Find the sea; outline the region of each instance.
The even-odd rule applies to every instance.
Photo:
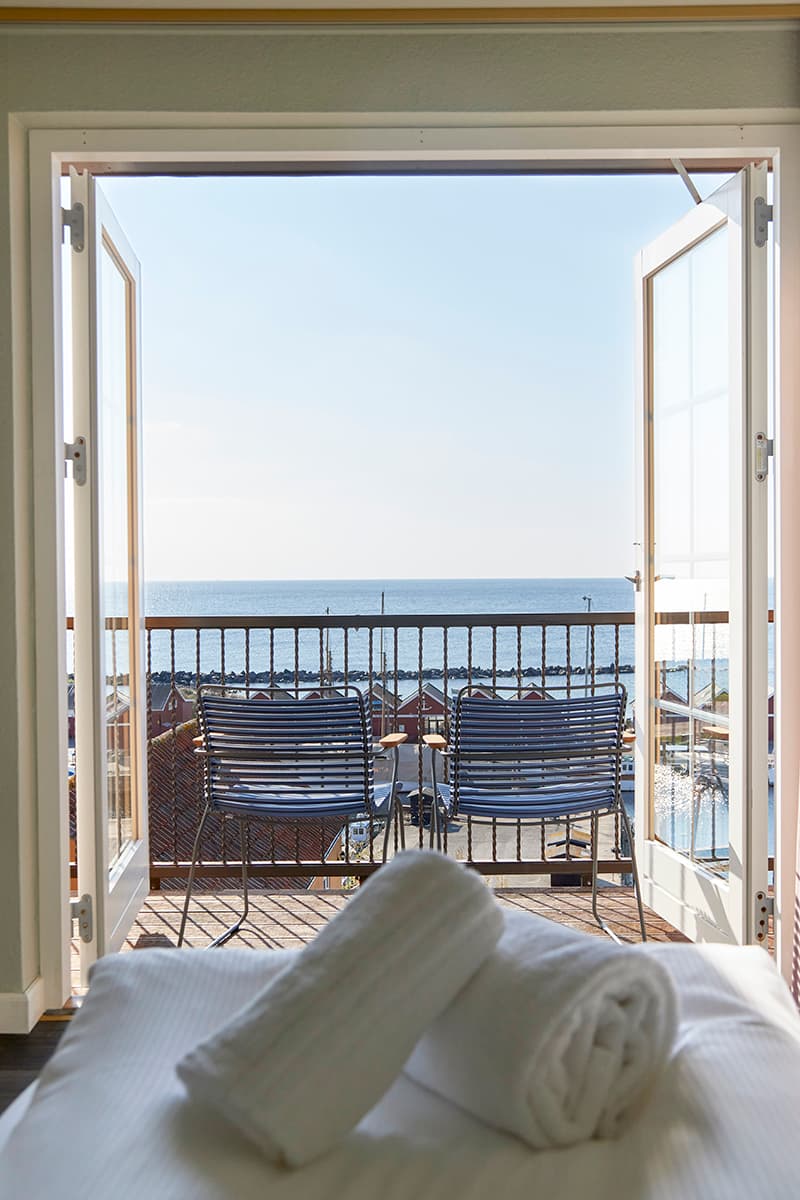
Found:
[[[632,612],[634,589],[626,580],[610,578],[550,579],[515,579],[244,581],[147,582],[145,593],[146,614],[156,616],[375,616],[384,611],[389,625],[393,616],[425,614],[549,614],[587,612]],[[465,629],[450,629],[446,636],[435,626],[422,631],[422,654],[427,679],[442,682],[445,659],[455,682],[470,660],[476,670],[513,672],[521,662],[525,680],[540,679],[543,659],[548,673],[569,665],[573,673],[583,672],[588,660],[600,674],[611,671],[616,655],[622,667],[633,672],[633,627],[621,627],[618,647],[613,627],[598,627],[593,640],[584,628],[572,628],[568,639],[564,625],[547,630],[544,636],[536,627],[523,627],[520,643],[516,629],[477,624],[470,637]],[[226,675],[244,671],[261,672],[266,670],[319,673],[320,636],[317,630],[301,631],[296,642],[293,631],[253,631],[246,644],[243,631],[229,630],[224,639]],[[343,672],[346,652],[348,672],[381,672],[384,654],[388,673],[393,679],[396,665],[400,684],[417,675],[420,651],[418,630],[399,630],[396,648],[392,631],[373,633],[372,643],[366,629],[348,631],[346,648],[342,631],[334,630],[324,636],[323,654],[335,672]],[[198,641],[193,631],[181,633],[154,632],[151,639],[152,671],[172,670],[180,672],[196,672]],[[222,634],[210,629],[201,635],[200,668],[203,674],[220,669]]]
[[[539,579],[451,579],[260,581],[148,581],[145,586],[146,612],[153,615],[322,615],[329,609],[332,615],[379,614],[383,597],[387,615],[426,613],[505,613],[570,612],[586,610],[589,597],[594,611],[633,611],[633,586],[623,578],[543,578]]]

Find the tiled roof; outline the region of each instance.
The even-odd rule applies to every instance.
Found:
[[[151,862],[189,861],[199,818],[204,805],[201,760],[195,753],[194,739],[198,733],[196,721],[190,721],[150,741],[148,767]],[[257,861],[319,859],[332,844],[343,827],[339,820],[250,823],[250,859]],[[239,827],[212,814],[206,823],[201,846],[202,860],[219,861],[225,856],[234,861],[239,859]],[[253,887],[282,888],[302,886],[300,879],[253,880]],[[207,890],[220,889],[221,880],[198,880],[198,884]],[[185,880],[162,880],[162,887],[184,888]],[[235,885],[236,879],[232,876],[228,883]]]
[[[149,706],[151,711],[156,712],[162,712],[169,698],[172,689],[170,683],[155,682],[151,682]]]

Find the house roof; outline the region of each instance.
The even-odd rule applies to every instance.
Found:
[[[124,712],[130,708],[130,694],[127,689],[117,688],[115,693],[114,689],[109,688],[106,695],[106,711],[107,717],[111,719],[121,716]]]
[[[151,690],[150,707],[152,712],[161,712],[165,709],[174,689],[171,683],[167,682],[151,682]]]
[[[408,715],[414,715],[419,711],[421,698],[423,711],[430,711],[431,707],[444,711],[447,702],[444,692],[426,680],[421,687],[404,699],[398,706],[398,713],[404,713]]]
[[[378,682],[373,682],[372,687],[372,707],[380,709],[381,707],[394,708],[395,704],[400,705],[400,697],[390,689],[385,687]],[[369,703],[369,690],[367,687],[364,691],[365,702]]]
[[[727,686],[713,685],[710,682],[695,693],[694,701],[695,707],[706,709],[711,708],[717,703],[722,703],[727,704],[729,697],[729,692]]]
[[[331,686],[326,686],[314,689],[303,695],[303,699],[334,698],[345,698],[346,693]]]

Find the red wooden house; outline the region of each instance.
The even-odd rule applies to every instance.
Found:
[[[419,741],[420,737],[426,734],[445,732],[445,720],[447,713],[447,700],[443,691],[429,682],[425,682],[419,689],[401,701],[397,708],[395,726],[392,732],[406,732],[409,742]]]

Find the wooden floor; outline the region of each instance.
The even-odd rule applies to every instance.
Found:
[[[346,902],[350,893],[330,891],[258,892],[252,895],[249,921],[242,934],[228,944],[266,949],[301,946],[311,940],[319,930]],[[54,1014],[40,1022],[28,1037],[0,1036],[0,1112],[35,1078],[53,1051],[68,1021],[67,1014]],[[591,895],[587,889],[497,889],[498,900],[505,907],[533,912],[568,926],[604,937],[591,916]],[[124,948],[128,951],[152,946],[176,946],[183,903],[183,892],[154,892],[145,903]],[[238,893],[224,892],[194,894],[186,938],[191,946],[205,946],[235,920],[240,910]],[[600,891],[600,910],[611,926],[626,940],[640,940],[635,900],[631,889],[616,887]],[[657,915],[646,911],[648,939],[659,942],[687,940]],[[73,944],[73,990],[77,996],[81,993],[77,942]]]
[[[263,949],[297,947],[307,943],[332,916],[345,905],[352,891],[251,892],[251,905],[247,925],[229,944]],[[564,888],[560,889],[542,888],[529,889],[502,888],[495,893],[503,906],[534,912],[566,925],[603,936],[591,915],[591,896],[588,889]],[[138,949],[150,946],[176,946],[185,893],[161,891],[150,895],[130,933],[124,949]],[[236,920],[241,908],[240,895],[234,891],[195,893],[191,904],[186,940],[190,946],[204,947]],[[639,941],[639,928],[635,899],[631,888],[613,887],[600,890],[599,910],[622,938],[633,941]],[[686,940],[662,919],[648,910],[646,914],[648,937],[654,941]],[[73,992],[81,994],[76,942],[73,957]]]

